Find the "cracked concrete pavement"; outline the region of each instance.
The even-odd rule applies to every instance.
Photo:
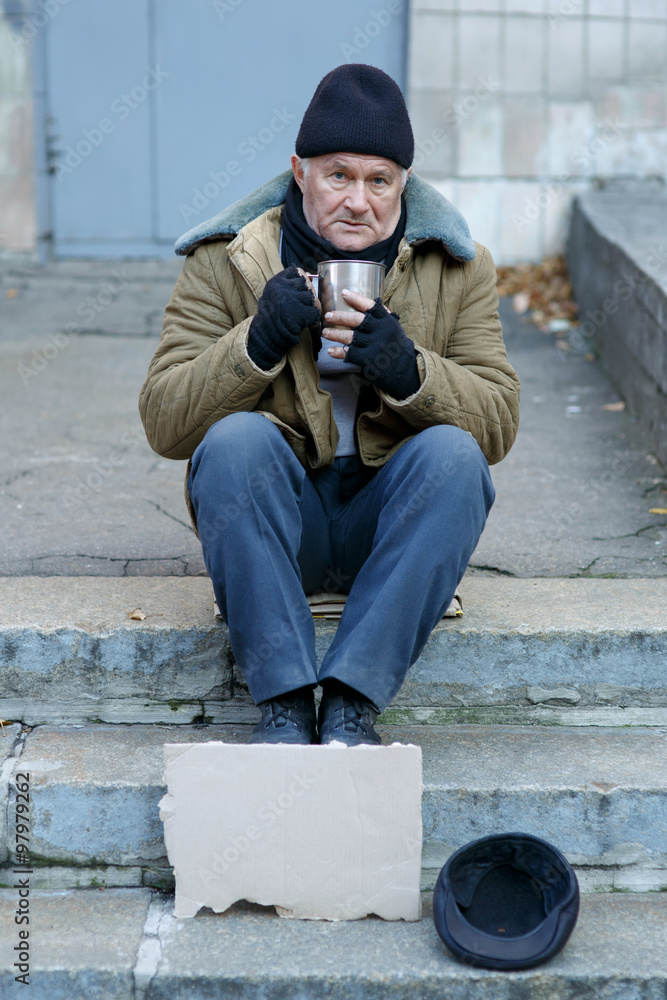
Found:
[[[199,544],[191,529],[183,499],[184,463],[161,459],[147,445],[137,410],[137,396],[158,339],[164,309],[183,261],[59,261],[42,268],[5,261],[0,267],[0,385],[2,389],[0,499],[3,524],[0,575],[92,575],[97,576],[200,575],[204,570]],[[553,341],[503,302],[501,308],[508,353],[522,380],[522,422],[517,442],[507,459],[492,469],[498,497],[468,572],[532,576],[667,576],[667,516],[648,513],[651,508],[667,507],[667,474],[654,457],[649,443],[629,414],[602,409],[620,398],[596,363],[576,353],[557,350]]]
[[[559,350],[552,336],[540,333],[528,318],[515,315],[508,301],[502,301],[501,313],[508,354],[522,381],[521,422],[516,443],[505,460],[491,470],[498,498],[470,565],[491,568],[518,576],[667,576],[667,515],[649,514],[651,508],[667,508],[667,473],[654,455],[650,441],[630,414],[603,408],[621,399],[597,363],[580,352]]]

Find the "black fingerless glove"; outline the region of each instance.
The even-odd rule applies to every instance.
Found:
[[[303,327],[314,327],[320,321],[320,312],[315,304],[313,295],[306,282],[295,266],[290,266],[268,280],[258,303],[258,311],[251,323],[248,336],[248,353],[255,364],[267,371],[275,366],[290,348],[299,343]]]
[[[356,328],[344,361],[360,366],[362,375],[377,388],[397,399],[404,399],[416,392],[421,387],[414,344],[401,327],[398,315],[387,311],[383,305],[380,298],[376,298],[374,307],[366,312],[364,321]]]

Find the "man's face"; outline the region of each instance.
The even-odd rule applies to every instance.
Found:
[[[304,173],[300,160],[295,154],[291,158],[295,179],[303,195],[303,208],[306,221],[312,229],[339,249],[350,252],[361,251],[389,237],[396,227],[400,216],[402,184],[402,171],[400,165],[390,159],[363,154],[338,153],[321,155],[311,159],[309,169]]]

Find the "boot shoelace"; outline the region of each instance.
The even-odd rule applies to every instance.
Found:
[[[369,706],[361,700],[344,698],[343,727],[346,732],[355,733],[365,724],[370,724],[370,719],[368,715]]]
[[[273,725],[279,728],[286,726],[290,720],[290,713],[296,706],[296,700],[269,700],[270,716],[267,720],[266,725],[269,726]]]

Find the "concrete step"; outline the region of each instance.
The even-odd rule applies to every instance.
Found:
[[[464,617],[439,623],[385,718],[390,723],[490,723],[591,725],[667,725],[667,579],[530,579],[472,576],[463,580]],[[106,722],[239,723],[255,721],[257,714],[232,655],[226,627],[213,617],[211,584],[206,578],[25,578],[0,578],[0,717],[29,724]],[[335,623],[317,622],[317,651],[321,659],[335,632]],[[139,606],[147,616],[141,621],[130,620],[128,614]]]
[[[577,868],[583,891],[632,891],[667,890],[667,730],[641,728],[476,726],[380,727],[385,742],[417,743],[423,749],[423,821],[424,831],[422,888],[432,888],[450,852],[481,835],[519,830],[541,836],[559,847]],[[0,884],[10,885],[15,836],[14,819],[17,774],[30,774],[31,814],[30,849],[36,887],[55,888],[96,885],[172,887],[173,877],[167,861],[158,807],[163,792],[163,743],[209,741],[246,742],[249,726],[113,726],[101,724],[87,727],[41,726],[19,736],[3,772],[9,787],[7,827],[0,849]]]
[[[373,918],[339,923],[280,919],[268,908],[240,902],[224,915],[205,914],[189,921],[174,918],[172,901],[143,888],[31,892],[31,996],[53,1000],[140,1000],[184,1000],[194,997],[263,1000],[403,1000],[409,997],[421,1000],[486,1000],[497,997],[509,1000],[543,997],[564,1000],[587,997],[609,1000],[657,1000],[667,993],[667,893],[583,897],[579,920],[565,949],[547,964],[525,972],[496,972],[466,968],[450,956],[434,929],[428,896],[424,898],[423,919],[414,923],[391,923]],[[0,996],[13,997],[16,992],[13,947],[18,942],[14,920],[16,889],[0,890]]]

